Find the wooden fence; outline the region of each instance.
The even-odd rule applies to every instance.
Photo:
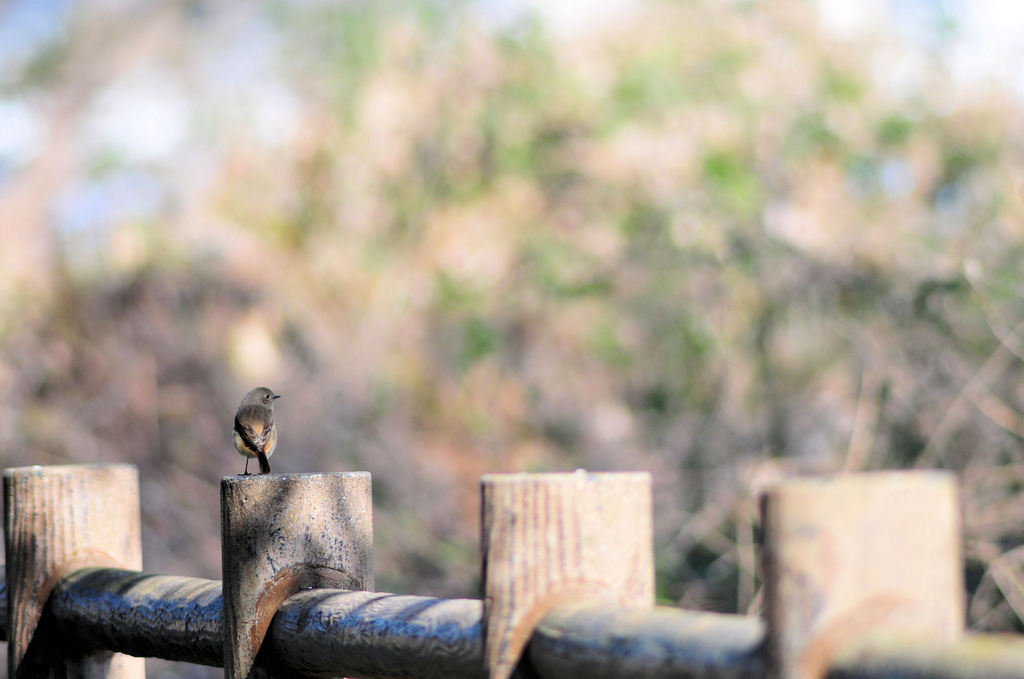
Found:
[[[762,494],[764,617],[691,612],[654,605],[650,477],[642,473],[490,475],[481,479],[484,599],[439,599],[374,592],[370,476],[366,472],[225,477],[221,485],[223,582],[141,572],[138,470],[128,465],[8,468],[4,474],[6,554],[3,629],[11,677],[142,677],[144,656],[225,667],[225,677],[526,678],[837,677],[1024,677],[1024,637],[968,634],[964,629],[964,596],[959,499],[954,478],[939,472],[892,472],[787,481]]]

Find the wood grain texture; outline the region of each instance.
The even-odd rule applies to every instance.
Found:
[[[539,676],[547,678],[628,679],[763,679],[765,672],[763,656],[764,624],[757,617],[681,610],[667,607],[624,608],[616,605],[582,602],[558,607],[547,614],[535,631],[529,643],[528,652],[531,664]]]
[[[292,594],[277,610],[264,643],[278,664],[285,666],[292,676],[315,677],[351,676],[366,679],[480,679],[484,676],[482,618],[484,608],[480,599],[446,599],[375,592],[317,589]],[[631,607],[585,602],[556,607],[543,618],[531,638],[529,652],[534,668],[546,679],[625,677],[640,679],[682,679],[687,677],[758,678],[764,675],[761,656],[763,624],[757,617],[695,612],[663,607]],[[56,624],[74,643],[94,648],[223,667],[221,581],[90,567],[63,578],[53,590],[49,607]],[[6,600],[0,591],[0,611],[5,610]]]
[[[959,639],[964,629],[963,576],[960,513],[955,479],[944,472],[884,472],[788,481],[766,491],[761,497],[764,532],[763,567],[765,582],[765,613],[769,628],[768,645],[771,676],[787,679],[816,679],[823,676],[836,651],[866,633],[891,628],[948,642]]]
[[[125,569],[87,568],[75,572],[59,580],[50,597],[48,610],[65,639],[74,639],[76,644],[93,649],[113,650],[139,657],[155,657],[214,666],[223,666],[222,602],[220,581],[178,576],[150,574]]]
[[[953,643],[924,634],[902,633],[887,630],[844,646],[830,664],[826,679],[1020,679],[1024,665],[1024,637],[1017,634],[968,634]]]
[[[587,473],[583,471],[569,474],[517,474],[484,476],[482,480],[482,537],[484,593],[484,632],[486,675],[492,679],[507,679],[512,675],[537,624],[555,606],[582,599],[614,601],[622,605],[653,606],[654,584],[650,475],[646,473]]]
[[[10,468],[4,471],[6,574],[8,594],[8,677],[103,677],[109,679],[143,678],[143,660],[107,652],[89,653],[66,644],[56,628],[43,620],[43,611],[51,591],[60,578],[87,565],[142,569],[138,472],[131,464]]]
[[[382,593],[321,589],[297,593],[286,600],[272,621],[266,640],[275,659],[282,659],[295,677],[351,676],[369,679],[477,679],[484,677],[481,600],[441,599]],[[758,679],[765,676],[763,622],[756,617],[696,612],[664,607],[630,608],[581,602],[553,608],[540,622],[527,648],[533,668],[543,679],[599,679],[619,677],[634,679]],[[48,615],[52,615],[70,643],[222,667],[221,582],[101,568],[83,570],[62,579],[52,592]],[[1020,677],[1024,661],[1024,636],[970,634],[954,642],[885,629],[881,635],[853,639],[829,662],[828,679],[883,679],[925,677],[932,679],[1008,679]],[[0,589],[0,621],[5,617],[6,594]],[[0,641],[7,638],[0,625]]]
[[[322,589],[296,593],[284,603],[274,619],[268,641],[275,656],[297,675],[304,677],[359,677],[363,679],[481,679],[483,672],[482,605],[479,599],[444,599],[379,592],[357,592]]]
[[[373,550],[371,480],[368,472],[321,474],[277,474],[225,477],[221,483],[224,653],[225,675],[228,679],[256,676],[290,676],[262,662],[257,667],[257,657],[274,614],[285,599],[299,590],[326,587],[361,590],[373,589]]]

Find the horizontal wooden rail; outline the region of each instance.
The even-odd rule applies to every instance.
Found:
[[[223,666],[222,586],[220,581],[189,577],[150,574],[113,568],[87,568],[75,572],[61,580],[51,593],[47,612],[66,638],[73,638],[82,648],[112,650],[139,657],[156,657],[212,666]]]
[[[678,677],[758,678],[767,676],[762,653],[765,626],[757,617],[691,611],[662,607],[629,610],[593,604],[579,603],[557,607],[541,620],[531,639],[528,650],[531,662],[541,676],[554,678],[579,676],[591,679]]]
[[[521,669],[533,679],[673,678],[870,679],[885,677],[949,679],[1024,677],[1024,636],[967,635],[963,622],[963,566],[957,488],[952,475],[932,472],[883,473],[789,480],[761,492],[763,618],[655,608],[649,474],[590,474],[490,475],[481,479],[483,599],[442,599],[374,592],[370,477],[366,472],[230,477],[222,480],[222,581],[141,573],[137,470],[125,465],[14,468],[4,471],[6,565],[1,567],[0,619],[8,646],[9,676],[18,679],[73,676],[144,679],[144,656],[224,667],[225,678],[270,677],[452,678],[511,679]]]
[[[341,675],[370,679],[434,678],[475,679],[483,678],[482,602],[474,599],[446,599],[385,593],[321,589],[296,593],[281,606],[272,622],[268,639],[275,661],[306,676],[335,677]]]
[[[444,599],[373,592],[320,589],[296,593],[282,604],[272,622],[266,641],[272,662],[304,676],[354,676],[369,679],[437,678],[479,679],[483,677],[482,601],[473,599]],[[765,676],[763,621],[755,617],[685,611],[671,608],[625,609],[605,604],[568,604],[556,608],[542,619],[528,645],[529,660],[541,678],[565,677],[659,679],[694,677],[749,678]],[[52,591],[45,613],[69,641],[87,649],[105,649],[137,656],[164,658],[218,667],[223,665],[223,635],[221,582],[197,578],[149,574],[113,568],[87,568],[64,577]],[[947,679],[1024,677],[1024,636],[974,635],[952,644],[919,638],[864,639],[836,656],[827,675],[832,679],[865,679],[896,676]],[[0,621],[6,620],[6,590],[0,590]],[[6,640],[5,623],[0,631]]]
[[[355,676],[368,678],[441,677],[476,679],[483,677],[482,601],[474,599],[444,599],[373,592],[322,589],[299,592],[281,604],[266,638],[273,661],[307,676]],[[558,608],[544,618],[530,645],[531,660],[547,677],[562,677],[587,672],[596,664],[605,668],[592,676],[679,677],[695,671],[701,676],[761,676],[763,668],[757,650],[761,642],[761,623],[755,618],[661,608],[635,610],[579,605]],[[163,658],[213,666],[223,666],[221,582],[197,578],[149,574],[118,569],[88,568],[62,578],[52,592],[46,613],[65,636],[83,648],[111,650],[137,656]]]
[[[951,644],[913,634],[904,634],[891,631],[872,635],[846,645],[831,661],[826,679],[877,679],[884,678],[917,679],[1018,679],[1024,676],[1024,637],[1005,634],[967,635],[955,643]]]

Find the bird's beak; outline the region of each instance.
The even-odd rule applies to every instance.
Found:
[[[273,397],[273,399],[276,399],[281,398],[281,395],[277,394],[276,393]]]

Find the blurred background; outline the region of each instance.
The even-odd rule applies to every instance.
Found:
[[[658,597],[663,604],[734,613],[758,610],[756,491],[784,474],[926,467],[954,470],[964,485],[969,625],[980,630],[1024,630],[1024,273],[1024,6],[1008,1],[616,0],[574,4],[518,0],[212,3],[129,0],[6,0],[0,6],[0,457],[3,466],[129,461],[140,467],[146,570],[220,578],[218,479],[243,471],[228,430],[246,390],[264,384],[279,393],[277,472],[369,470],[374,476],[377,589],[437,596],[479,596],[478,477],[499,471],[650,470],[654,474]],[[152,661],[149,676],[219,676],[212,670]]]

